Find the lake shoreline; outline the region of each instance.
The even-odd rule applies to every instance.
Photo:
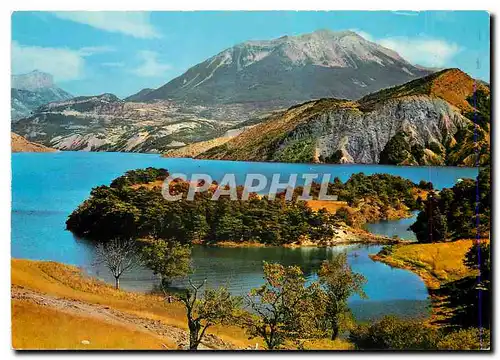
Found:
[[[390,255],[382,254],[383,250],[376,254],[370,254],[369,256],[372,260],[381,262],[392,267],[411,271],[419,276],[429,290],[438,289],[442,282],[429,271],[422,267],[419,267],[413,264],[409,261],[399,261],[395,259]]]
[[[440,302],[443,300],[434,295],[433,296],[433,291],[439,288],[443,283],[429,271],[422,267],[417,266],[408,261],[402,262],[395,259],[389,254],[382,254],[384,250],[382,249],[378,254],[369,254],[368,257],[374,261],[383,263],[391,267],[410,271],[417,275],[423,282],[428,290],[431,307],[431,314],[427,321],[429,325],[438,327],[439,326],[434,324],[438,318],[441,311]]]
[[[340,228],[340,233],[345,232],[342,236],[337,237],[336,240],[329,240],[314,242],[307,240],[300,242],[299,241],[292,243],[280,245],[276,245],[247,241],[240,242],[228,241],[224,241],[213,243],[194,242],[193,244],[209,247],[234,248],[259,248],[266,247],[295,248],[309,248],[313,247],[318,248],[324,248],[345,245],[354,245],[358,244],[365,245],[391,245],[407,243],[408,241],[375,234],[363,229],[349,227],[345,226]]]
[[[48,153],[38,153],[43,155],[54,154],[64,155],[65,154],[97,154],[134,155],[141,155],[155,157],[165,160],[177,160],[200,161],[213,162],[238,163],[242,162],[256,164],[274,164],[293,165],[302,166],[300,165],[311,166],[330,167],[334,166],[339,167],[355,167],[359,166],[368,167],[383,167],[399,169],[409,168],[418,169],[426,169],[434,166],[425,165],[398,165],[374,163],[332,163],[310,162],[287,162],[267,161],[245,160],[212,159],[208,159],[193,157],[173,157],[163,156],[165,153],[151,152],[116,151],[93,151],[67,150],[55,149],[55,151]],[[455,165],[445,165],[441,166],[435,166],[434,167],[446,169],[481,169],[485,167],[482,167]],[[19,152],[11,152],[16,155],[25,154],[35,154],[32,152],[23,151]]]
[[[433,182],[436,188],[448,187],[456,182],[457,178],[471,178],[476,175],[477,169],[429,167],[416,167],[365,165],[289,164],[252,162],[248,164],[231,161],[218,162],[186,159],[182,160],[163,158],[155,154],[119,153],[106,152],[96,153],[63,151],[55,153],[12,153],[12,216],[11,257],[18,258],[54,261],[81,267],[88,270],[91,275],[106,281],[110,280],[107,272],[101,268],[92,266],[95,248],[88,241],[80,241],[71,232],[64,230],[67,217],[80,203],[87,199],[92,188],[109,183],[130,169],[165,168],[171,171],[182,171],[188,174],[197,173],[206,173],[218,180],[226,173],[236,173],[237,181],[242,182],[246,173],[263,173],[268,179],[277,171],[285,177],[292,173],[331,173],[345,183],[354,173],[364,172],[368,176],[376,173],[400,176],[416,183],[422,179]],[[418,276],[409,271],[391,269],[384,264],[370,260],[366,255],[365,247],[375,246],[369,251],[372,255],[380,250],[379,244],[398,243],[390,237],[400,231],[390,223],[377,233],[388,237],[373,235],[359,229],[345,229],[351,235],[348,239],[341,229],[336,226],[339,236],[328,234],[332,244],[318,244],[296,243],[290,246],[295,248],[276,247],[272,248],[253,243],[244,245],[251,248],[231,249],[230,244],[193,247],[193,262],[197,270],[192,280],[201,281],[208,276],[213,286],[224,285],[231,281],[230,287],[235,294],[246,293],[249,288],[259,287],[262,278],[261,265],[263,260],[303,266],[309,271],[314,271],[318,263],[329,257],[332,252],[345,251],[356,253],[349,257],[354,269],[368,278],[367,290],[370,297],[379,302],[403,298],[411,300],[427,298],[425,285]],[[132,291],[151,291],[156,281],[148,270],[141,269],[124,277],[122,286]],[[371,211],[366,202],[356,206],[368,215]],[[365,303],[363,316],[372,316],[370,306]],[[404,307],[389,308],[389,312],[403,311]],[[387,212],[378,211],[378,216],[390,217]],[[384,233],[395,228],[396,232]],[[355,249],[349,248],[349,244],[354,244]],[[287,240],[296,242],[296,237]],[[52,174],[62,174],[56,178]]]
[[[376,254],[367,255],[374,261],[383,263],[391,267],[410,271],[418,276],[424,283],[428,291],[431,302],[431,315],[428,321],[429,325],[439,327],[439,321],[446,317],[446,299],[436,294],[436,291],[448,282],[460,279],[473,274],[473,272],[464,268],[462,270],[455,265],[449,264],[445,266],[446,262],[450,262],[448,258],[458,258],[461,267],[463,267],[461,260],[475,240],[462,239],[451,242],[422,244],[416,243],[404,245],[401,244],[394,248],[387,250],[383,249]],[[461,249],[461,254],[449,254],[448,248],[445,247],[452,245],[457,249]],[[447,271],[440,270],[442,268],[447,269]],[[432,259],[426,261],[427,258]]]

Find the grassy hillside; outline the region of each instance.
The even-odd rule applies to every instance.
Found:
[[[279,149],[279,144],[282,139],[286,138],[288,133],[296,129],[303,124],[327,111],[340,110],[357,111],[357,104],[348,100],[326,99],[320,99],[295,106],[290,108],[284,113],[272,116],[267,120],[245,131],[241,134],[222,145],[211,149],[199,155],[198,158],[259,161],[304,162],[314,162],[314,152],[312,144],[314,140],[312,135],[307,139],[297,140],[288,147]]]
[[[36,261],[13,259],[11,263],[12,275],[12,344],[15,349],[99,349],[116,350],[123,349],[158,350],[176,350],[179,344],[187,341],[187,328],[184,309],[178,302],[166,303],[160,296],[116,290],[107,284],[86,276],[76,267],[53,262]],[[237,326],[214,326],[209,329],[204,349],[254,349],[257,343],[259,349],[264,349],[261,338],[249,339],[245,330]],[[345,340],[318,339],[305,341],[304,348],[308,349],[351,350],[354,346]],[[296,344],[288,344],[287,348],[296,350]]]
[[[177,328],[181,331],[187,329],[183,307],[178,303],[167,303],[159,296],[116,290],[107,284],[86,276],[76,267],[53,262],[34,261],[15,259],[11,261],[11,277],[13,293],[30,291],[40,295],[39,301],[36,297],[17,296],[12,302],[13,310],[12,320],[13,332],[13,345],[17,348],[98,348],[117,349],[126,348],[149,349],[175,349],[177,345],[172,335]],[[258,340],[249,341],[243,329],[236,327],[214,327],[210,333],[238,348],[253,347]],[[118,316],[104,316],[103,311],[112,309]],[[57,299],[72,301],[69,305],[61,306]],[[81,312],[69,311],[75,306],[85,306]],[[90,340],[90,346],[82,346],[81,340]],[[153,331],[155,326],[161,326],[163,331]],[[143,331],[146,324],[152,331]]]
[[[184,146],[180,148],[168,150],[163,156],[169,158],[183,158],[187,157],[189,158],[193,158],[204,152],[205,152],[213,148],[224,144],[232,138],[228,137],[218,137],[210,140],[198,142]]]
[[[100,320],[86,315],[76,315],[56,310],[27,301],[16,300],[12,301],[12,331],[13,335],[12,346],[16,349],[32,350],[43,349],[51,350],[58,349],[84,350],[88,349],[101,350],[124,349],[149,350],[175,349],[175,344],[138,330]]]
[[[477,270],[466,266],[464,260],[467,254],[476,241],[472,239],[463,239],[452,242],[420,244],[401,244],[385,248],[371,259],[383,262],[392,266],[413,271],[423,279],[429,291],[432,303],[432,315],[427,322],[431,325],[447,328],[462,328],[483,326],[485,329],[490,328],[491,316],[491,294],[490,290],[478,285]],[[483,239],[483,243],[489,243],[488,239]],[[481,290],[482,298],[478,297]]]
[[[475,108],[466,100],[477,90],[481,90],[490,93],[489,88],[483,84],[472,78],[462,71],[458,69],[446,69],[421,78],[417,79],[401,85],[382,90],[364,97],[359,100],[362,109],[368,111],[384,101],[400,97],[422,95],[426,95],[438,97],[457,107],[463,112],[471,111]]]

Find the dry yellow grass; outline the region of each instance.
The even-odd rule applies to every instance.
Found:
[[[12,152],[54,152],[58,150],[53,149],[37,143],[31,142],[27,140],[23,137],[17,134],[11,132],[11,148]]]
[[[383,256],[374,256],[373,258],[387,263],[393,266],[410,269],[420,275],[424,280],[429,288],[438,288],[440,284],[459,279],[474,273],[463,264],[463,260],[466,253],[471,247],[475,240],[465,239],[456,241],[443,243],[421,244],[404,244],[393,246],[392,254]]]
[[[436,294],[432,290],[438,289],[445,284],[468,276],[475,275],[474,271],[466,267],[463,262],[465,255],[469,250],[476,240],[468,239],[463,239],[452,242],[423,244],[400,244],[392,247],[392,252],[387,254],[379,254],[371,256],[372,259],[381,261],[395,267],[411,270],[420,276],[430,291],[432,302],[432,313],[427,322],[430,326],[439,326],[438,324],[450,316],[454,311],[446,306],[448,300],[444,297]]]
[[[354,345],[346,340],[340,339],[333,340],[324,338],[326,339],[319,339],[309,340],[304,343],[304,350],[313,350],[317,349],[326,350],[354,350]]]
[[[31,301],[14,299],[12,303],[13,346],[19,349],[172,349],[176,346],[173,342],[125,324],[110,323],[104,319],[74,313],[39,305]],[[89,304],[99,304],[146,319],[158,320],[165,324],[187,329],[184,308],[178,303],[167,304],[158,296],[116,290],[111,286],[89,277],[83,275],[78,268],[54,262],[49,262],[12,259],[11,264],[12,285],[60,298],[82,301]],[[265,349],[262,339],[256,338],[250,340],[245,330],[237,326],[217,326],[208,331],[239,348],[254,348],[257,343],[259,349]],[[348,350],[353,348],[347,341],[322,339],[305,342],[305,348],[323,350]],[[90,341],[89,345],[81,344],[82,340]]]
[[[413,191],[413,193],[415,200],[419,197],[423,200],[426,200],[429,193],[429,191],[427,190],[422,189],[418,188],[414,188]]]
[[[182,329],[187,329],[184,309],[180,303],[167,304],[161,297],[152,295],[116,290],[111,286],[92,278],[84,276],[78,268],[54,262],[33,261],[18,259],[11,259],[11,277],[12,285],[21,286],[42,293],[64,298],[83,301],[88,303],[106,305],[118,310],[147,319],[158,320],[165,324],[175,326]],[[236,326],[218,326],[211,328],[208,332],[214,334],[238,347],[244,348],[248,346],[254,346],[259,340],[248,340],[248,336],[243,329]]]
[[[463,112],[472,111],[473,107],[468,103],[466,99],[471,96],[476,88],[486,92],[490,93],[489,88],[477,82],[477,81],[458,69],[452,69],[445,71],[439,76],[431,82],[430,94],[437,96],[445,100],[449,103],[459,108]]]
[[[142,187],[148,189],[148,190],[152,190],[156,188],[162,189],[164,182],[164,180],[156,180],[154,181],[149,183],[141,184],[134,184],[129,187],[135,190],[138,189]]]
[[[316,211],[323,209],[323,208],[332,213],[336,213],[337,210],[343,207],[349,207],[347,202],[345,201],[337,201],[317,200],[311,200],[307,201],[307,203],[310,208]]]
[[[165,341],[146,333],[115,324],[111,324],[95,318],[72,315],[25,301],[12,300],[12,344],[15,349],[91,349],[117,349],[158,350],[176,347],[172,344],[165,345]],[[87,341],[90,343],[81,343]]]
[[[207,151],[214,147],[222,145],[229,141],[232,138],[228,136],[226,137],[220,137],[187,145],[180,148],[168,150],[165,154],[161,155],[164,157],[173,158],[193,158],[197,156],[202,153]]]
[[[140,188],[144,188],[150,190],[160,189],[160,192],[163,187],[165,180],[156,180],[148,183],[136,184],[130,185],[130,188],[136,190]],[[175,179],[171,182],[174,183],[179,182],[188,184],[188,183],[180,179]],[[218,185],[213,184],[208,188],[211,190],[216,190],[217,186]],[[194,182],[190,183],[194,186],[198,185]]]

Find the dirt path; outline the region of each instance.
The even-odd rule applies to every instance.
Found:
[[[189,342],[187,331],[173,326],[164,324],[159,320],[148,319],[114,309],[108,306],[88,303],[77,300],[56,297],[46,294],[40,293],[18,286],[13,285],[11,288],[11,298],[14,300],[19,300],[32,302],[40,306],[45,306],[63,312],[78,316],[96,318],[114,324],[120,325],[132,329],[152,334],[162,339],[167,338],[176,343],[179,349],[185,349]],[[202,344],[201,343],[198,350],[227,349],[235,349],[235,347],[223,341],[215,335],[207,334]]]

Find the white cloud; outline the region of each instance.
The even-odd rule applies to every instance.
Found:
[[[104,53],[111,52],[115,51],[115,48],[108,46],[92,46],[88,47],[84,47],[79,50],[82,55],[84,56],[88,56],[99,53]]]
[[[34,70],[39,70],[51,74],[56,82],[61,82],[79,79],[84,76],[86,62],[85,58],[92,55],[105,52],[115,51],[114,48],[107,46],[84,47],[79,49],[58,48],[22,45],[13,40],[11,47],[11,65],[13,74],[21,74],[30,72]]]
[[[381,45],[397,52],[405,59],[414,64],[418,64],[426,66],[437,67],[443,67],[457,54],[462,50],[460,46],[454,43],[448,42],[444,40],[424,37],[418,38],[396,37],[376,40]]]
[[[52,74],[55,81],[58,82],[78,79],[83,76],[85,65],[84,55],[81,54],[79,50],[73,50],[65,48],[55,48],[32,46],[25,46],[13,41],[11,48],[11,65],[13,74],[20,74],[29,72],[35,69]]]
[[[59,18],[91,26],[98,29],[110,32],[120,33],[138,38],[158,38],[160,35],[150,22],[150,14],[147,12],[133,12],[123,11],[119,12],[105,11],[61,11],[53,13]]]
[[[355,32],[366,40],[371,41],[371,42],[375,41],[372,35],[364,31],[354,28],[349,30]]]
[[[377,43],[396,52],[406,60],[413,64],[417,64],[425,66],[436,67],[441,67],[446,66],[451,59],[463,49],[455,43],[450,42],[440,39],[432,38],[424,36],[416,37],[389,37],[377,39],[372,35],[362,30],[356,29],[350,29],[369,41]]]
[[[105,62],[100,64],[101,66],[110,67],[118,68],[119,67],[123,67],[126,65],[122,62]]]
[[[158,54],[155,52],[147,50],[143,50],[138,53],[138,57],[139,57],[143,63],[131,71],[135,74],[142,77],[151,77],[162,76],[168,70],[172,68],[169,64],[158,62]]]

